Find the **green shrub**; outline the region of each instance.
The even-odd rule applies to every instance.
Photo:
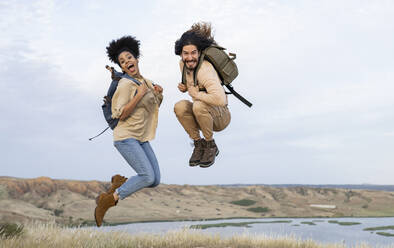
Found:
[[[55,216],[60,216],[64,211],[65,210],[59,209],[55,209],[54,212]]]
[[[377,227],[365,228],[362,230],[366,231],[371,231],[386,230],[394,230],[394,226],[379,226],[381,227]]]
[[[356,225],[358,225],[362,223],[356,222],[340,222],[336,220],[329,220],[328,223],[341,225],[345,226]]]
[[[19,225],[12,223],[3,223],[5,224],[0,224],[0,238],[9,238],[16,237],[22,234],[24,226],[23,225]]]
[[[301,223],[301,224],[310,225],[316,225],[314,222],[306,221],[302,222]]]
[[[269,212],[270,210],[269,208],[265,207],[256,207],[254,208],[248,208],[247,210],[251,212],[262,213]]]
[[[225,227],[229,226],[236,227],[252,227],[249,225],[254,224],[266,224],[285,223],[290,223],[293,221],[291,220],[278,220],[276,221],[258,221],[246,222],[232,223],[226,222],[228,223],[222,223],[208,224],[204,224],[192,225],[188,228],[193,229],[204,229],[216,227]]]
[[[355,225],[359,225],[362,223],[356,222],[338,222],[339,225],[348,226]]]
[[[204,224],[192,225],[188,228],[193,229],[204,229],[218,227],[229,227],[227,226],[236,227],[250,227],[249,224],[253,224],[258,222],[242,222],[240,223],[224,223],[208,224]]]
[[[385,232],[376,232],[376,234],[383,236],[390,237],[394,237],[394,234]]]
[[[256,203],[256,201],[247,199],[243,199],[241,200],[229,202],[236,205],[244,206],[248,206],[252,205]]]

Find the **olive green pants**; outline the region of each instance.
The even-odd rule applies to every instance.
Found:
[[[227,106],[213,106],[205,103],[201,101],[197,101],[193,102],[186,100],[181,100],[175,104],[174,111],[179,121],[185,130],[189,135],[191,139],[196,140],[201,138],[200,134],[200,130],[206,140],[213,140],[213,131],[220,131],[226,128],[230,122],[231,116]]]

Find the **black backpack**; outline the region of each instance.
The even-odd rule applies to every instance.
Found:
[[[120,79],[123,78],[127,78],[131,80],[138,85],[141,85],[141,82],[131,77],[127,74],[125,73],[118,72],[112,67],[108,67],[110,66],[106,65],[106,69],[108,69],[111,73],[112,82],[111,83],[106,95],[103,100],[104,102],[102,106],[101,106],[103,113],[105,119],[108,124],[108,128],[107,126],[102,132],[95,136],[91,138],[88,139],[91,140],[99,136],[105,132],[109,128],[114,129],[117,125],[120,119],[116,119],[112,118],[112,98],[117,88]]]
[[[224,48],[216,45],[212,45],[204,49],[201,53],[198,64],[195,70],[193,79],[194,81],[194,85],[198,84],[196,79],[197,73],[204,59],[211,63],[217,72],[223,85],[231,92],[226,92],[226,94],[232,94],[240,100],[249,107],[253,105],[251,103],[239,94],[234,90],[231,84],[238,75],[238,69],[234,61],[236,58],[236,54],[232,53],[227,54],[224,50],[227,50]],[[184,64],[182,75],[182,83],[186,84],[186,70]]]

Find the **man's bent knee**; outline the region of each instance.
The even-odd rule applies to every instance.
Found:
[[[196,115],[205,113],[209,112],[207,110],[208,105],[205,103],[201,101],[195,101],[193,104],[193,113]]]
[[[182,100],[178,102],[174,105],[174,111],[177,116],[184,114],[186,112],[189,102],[186,100]]]

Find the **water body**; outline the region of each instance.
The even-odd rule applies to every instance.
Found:
[[[114,226],[104,226],[99,230],[107,231],[114,230],[127,232],[132,234],[147,233],[164,234],[169,231],[178,230],[188,228],[192,225],[202,225],[207,224],[230,223],[255,222],[289,221],[289,223],[260,223],[250,224],[249,227],[236,227],[232,226],[220,227],[214,227],[201,230],[201,232],[209,234],[218,234],[222,237],[230,237],[234,235],[246,234],[253,235],[262,235],[276,237],[292,236],[299,239],[306,240],[311,239],[320,243],[335,243],[344,244],[349,247],[360,244],[367,244],[373,247],[392,245],[394,248],[394,237],[389,237],[378,235],[377,232],[384,232],[394,234],[394,230],[372,231],[363,231],[364,228],[387,226],[394,226],[394,217],[386,217],[384,218],[298,218],[294,219],[290,218],[243,219],[218,220],[210,221],[188,221],[166,222],[137,223]],[[355,225],[341,225],[334,223],[329,223],[329,221],[348,222],[358,222],[361,224]],[[305,223],[312,223],[315,225],[310,225]]]

